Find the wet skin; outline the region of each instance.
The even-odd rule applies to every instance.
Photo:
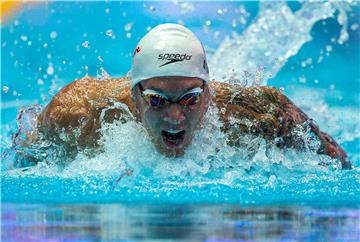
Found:
[[[175,157],[183,155],[186,147],[189,146],[193,138],[195,130],[199,128],[205,114],[208,108],[210,99],[208,86],[204,85],[204,90],[200,97],[199,101],[193,105],[185,106],[178,103],[170,103],[161,107],[153,107],[147,103],[141,94],[140,87],[136,86],[133,90],[133,97],[137,110],[137,116],[148,132],[153,143],[159,152],[167,156],[173,156]],[[163,94],[171,100],[178,100],[182,95],[188,91],[198,87],[202,87],[204,83],[201,79],[182,77],[161,77],[157,78],[154,78],[141,82],[142,87],[146,90],[155,90]],[[179,138],[176,138],[177,142],[169,142],[164,133],[168,132],[179,133]]]
[[[202,120],[209,105],[215,105],[219,110],[219,117],[224,124],[222,129],[228,136],[229,145],[241,146],[238,141],[242,134],[250,134],[263,137],[268,143],[281,147],[302,150],[306,145],[301,137],[294,136],[292,130],[306,122],[314,134],[320,139],[321,147],[317,152],[339,159],[346,168],[350,166],[345,152],[329,135],[321,131],[314,122],[279,91],[271,87],[252,87],[246,88],[222,83],[212,82],[207,85],[198,104],[190,108],[185,108],[175,102],[158,110],[150,108],[141,95],[138,86],[131,90],[129,80],[125,78],[110,78],[106,80],[99,81],[91,77],[85,77],[69,84],[57,93],[43,111],[38,119],[38,132],[53,142],[64,146],[68,149],[77,151],[87,148],[94,148],[98,146],[97,141],[101,136],[99,129],[102,125],[99,121],[102,110],[107,109],[117,102],[125,104],[136,119],[143,124],[156,148],[161,153],[167,156],[181,156],[191,142],[196,129],[201,128]],[[203,82],[198,79],[176,77],[179,82],[172,82],[172,78],[163,78],[159,80],[148,80],[141,83],[144,89],[153,89],[164,92],[172,101],[176,101],[184,92],[191,88],[201,86]],[[162,130],[178,129],[185,130],[184,140],[178,145],[172,147],[163,142]],[[109,123],[119,119],[125,122],[123,118],[125,113],[123,109],[113,108],[105,112],[104,120]],[[59,138],[60,132],[67,136],[66,142]],[[233,119],[244,120],[251,122],[229,122]],[[36,142],[35,132],[28,138]],[[75,134],[74,129],[82,132]]]

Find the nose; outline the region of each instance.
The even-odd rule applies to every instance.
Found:
[[[183,121],[185,120],[185,115],[182,109],[181,105],[175,103],[169,105],[166,110],[165,113],[164,121],[168,122],[175,125],[179,124]]]

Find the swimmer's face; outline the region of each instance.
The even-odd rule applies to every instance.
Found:
[[[167,156],[176,157],[183,155],[185,149],[192,141],[195,130],[199,128],[208,107],[210,96],[208,87],[203,80],[197,78],[181,77],[158,77],[144,80],[133,89],[133,94],[139,114],[139,118],[147,130],[152,141],[159,152]]]

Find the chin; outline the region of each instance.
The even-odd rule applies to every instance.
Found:
[[[185,142],[180,145],[175,146],[167,144],[167,143],[162,140],[164,139],[160,139],[155,145],[158,152],[167,157],[172,157],[174,158],[183,156],[185,153],[186,148],[188,145],[188,141],[187,143],[185,139]]]

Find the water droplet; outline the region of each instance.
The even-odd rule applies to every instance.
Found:
[[[185,25],[184,21],[180,19],[176,22],[181,25]]]
[[[32,41],[28,41],[27,44],[29,46],[33,45],[32,44]]]
[[[126,36],[126,38],[131,38],[131,33],[127,33]]]
[[[113,33],[112,29],[109,29],[106,31],[106,35],[110,37],[114,36],[113,35]]]
[[[48,44],[46,43],[44,43],[43,46],[43,48],[48,48]]]
[[[223,14],[223,10],[222,9],[218,9],[217,12],[220,16],[221,15]]]
[[[106,8],[105,11],[106,14],[110,13],[110,9],[108,8]]]
[[[108,79],[110,76],[103,67],[100,67],[100,74],[98,70],[97,76],[97,79],[100,80]]]
[[[53,39],[55,39],[57,36],[58,35],[56,31],[52,31],[50,34],[50,38]]]
[[[38,85],[43,85],[44,83],[45,82],[41,79],[38,79],[37,82]]]
[[[131,22],[129,23],[124,26],[124,30],[128,32],[130,31],[134,23],[135,22]]]
[[[25,42],[26,40],[27,42],[28,37],[26,35],[22,35],[21,34],[20,39]]]
[[[211,24],[211,22],[212,21],[208,20],[204,23],[208,26],[212,25]]]
[[[268,50],[266,53],[265,51],[265,56],[270,56],[271,54],[270,50],[269,52]]]
[[[85,48],[89,49],[90,48],[90,44],[89,41],[86,41],[82,43],[82,46]]]
[[[333,84],[330,85],[330,90],[334,90],[335,89],[335,85]]]
[[[6,93],[9,91],[9,87],[5,86],[3,86],[2,90],[5,94]]]
[[[149,31],[151,30],[151,26],[147,26],[146,30]]]
[[[154,6],[150,6],[149,9],[149,10],[153,12],[157,10],[156,9]]]
[[[103,62],[103,60],[101,56],[98,56],[98,60],[101,62]]]
[[[278,89],[282,92],[282,90],[283,92],[285,88],[282,86]]]
[[[324,57],[321,55],[320,55],[317,61],[317,63],[321,63]]]
[[[351,28],[352,31],[356,31],[359,27],[359,24],[353,23],[355,24],[352,24],[350,28]]]
[[[316,84],[320,83],[319,82],[319,80],[315,79],[314,82]]]
[[[239,16],[239,22],[243,25],[247,24],[245,23],[247,22],[245,18],[241,16],[240,18]]]
[[[47,70],[47,74],[49,75],[53,75],[54,74],[54,70],[53,66],[49,65],[51,66],[48,66]]]
[[[232,22],[232,24],[231,24],[233,28],[236,28],[237,27],[237,23],[236,19],[233,19]]]
[[[331,52],[332,50],[332,46],[331,45],[327,45],[326,47],[326,51]]]
[[[306,77],[305,76],[301,76],[300,78],[299,76],[299,82],[302,83],[306,83]]]

